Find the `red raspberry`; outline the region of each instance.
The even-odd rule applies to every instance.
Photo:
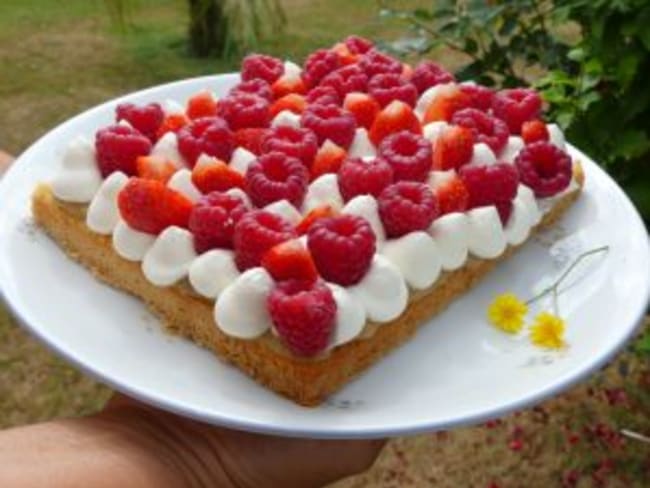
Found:
[[[459,170],[459,174],[469,193],[469,208],[473,208],[490,205],[495,205],[499,211],[502,223],[505,225],[508,219],[511,208],[511,203],[516,195],[519,182],[519,175],[516,168],[512,165],[507,163],[500,163],[495,165],[481,166],[464,166]]]
[[[378,74],[388,73],[401,74],[403,69],[402,62],[375,49],[371,49],[362,56],[359,60],[358,65],[366,74],[370,78]]]
[[[128,175],[135,175],[137,172],[136,161],[139,156],[145,156],[149,154],[152,146],[150,140],[138,131],[130,127],[119,125],[113,125],[97,131],[95,145],[98,165],[101,173],[104,178],[116,171],[121,171]]]
[[[519,170],[521,181],[532,189],[537,197],[547,197],[555,195],[569,186],[572,176],[572,165],[571,158],[568,154],[549,142],[539,141],[525,146],[520,152],[515,160],[515,164]]]
[[[258,159],[250,164],[246,173],[246,184],[247,192],[255,206],[261,207],[279,200],[286,199],[295,206],[300,208],[306,192],[309,179],[308,170],[300,160],[277,151],[261,155]]]
[[[253,210],[244,214],[235,225],[233,236],[233,245],[235,252],[235,261],[238,268],[242,271],[259,265],[264,254],[274,246],[280,243],[298,237],[291,223],[278,215],[262,210]]]
[[[308,56],[305,62],[302,77],[307,87],[312,88],[318,85],[323,78],[330,73],[336,70],[340,67],[340,59],[336,53],[327,49],[319,49]]]
[[[324,77],[321,81],[319,86],[332,86],[337,92],[341,100],[344,99],[347,94],[353,92],[366,92],[368,85],[368,77],[356,64],[352,64],[340,68]]]
[[[250,54],[244,58],[242,62],[241,77],[242,81],[248,81],[254,79],[262,79],[271,84],[279,78],[284,72],[284,66],[281,60],[267,55],[255,54]]]
[[[522,123],[521,135],[525,143],[528,144],[539,141],[548,141],[550,136],[546,125],[544,122],[538,119],[536,119],[529,121]]]
[[[307,104],[334,105],[341,105],[341,98],[339,95],[337,90],[332,86],[325,86],[319,85],[309,91],[306,97]]]
[[[376,238],[369,223],[361,217],[347,214],[329,218],[323,218],[316,221],[310,228],[308,232],[308,246],[320,275],[326,280],[344,286],[348,286],[358,283],[369,269],[376,249]]]
[[[439,65],[431,61],[421,61],[415,68],[411,77],[411,82],[417,89],[419,94],[421,94],[429,88],[439,84],[454,82],[455,80],[454,76]]]
[[[351,158],[344,161],[339,170],[338,175],[338,183],[341,194],[346,202],[358,195],[369,194],[374,196],[378,196],[384,188],[393,182],[393,170],[389,163],[380,158],[366,162],[359,158]]]
[[[270,102],[273,101],[273,93],[270,84],[262,78],[256,78],[247,81],[243,81],[231,88],[228,95],[252,94],[256,95]]]
[[[218,115],[228,122],[229,126],[232,130],[236,130],[244,128],[268,127],[271,121],[269,101],[256,95],[244,93],[234,95],[230,95],[221,99],[218,104]]]
[[[533,89],[518,88],[520,89],[507,89],[497,92],[494,97],[492,107],[495,116],[504,120],[512,133],[519,134],[521,129],[522,124],[526,121],[539,118],[542,104],[541,96]]]
[[[158,129],[161,125],[165,117],[164,113],[161,107],[158,103],[150,103],[146,105],[138,106],[131,103],[124,103],[117,106],[116,111],[116,122],[123,120],[127,121],[137,130],[149,138],[153,142],[155,142]]]
[[[440,215],[442,215],[454,212],[463,212],[468,208],[469,202],[469,193],[464,183],[459,177],[454,175],[453,177],[436,187],[434,191],[439,205]]]
[[[354,137],[356,126],[356,121],[353,115],[337,106],[331,105],[321,105],[315,104],[307,107],[300,120],[302,126],[312,130],[317,135],[319,146],[328,139],[345,149],[349,147]]]
[[[318,143],[316,135],[310,129],[304,128],[296,128],[289,126],[279,126],[270,129],[262,143],[262,153],[266,153],[274,151],[278,151],[290,156],[300,159],[307,168],[311,167],[318,149]]]
[[[178,147],[180,152],[185,158],[192,168],[201,154],[202,153],[213,156],[224,161],[229,161],[234,147],[234,137],[225,120],[219,117],[205,117],[194,120],[189,124],[180,129],[178,133]]]
[[[232,248],[233,236],[235,225],[247,211],[246,205],[239,197],[216,191],[202,196],[193,207],[190,215],[188,227],[194,237],[194,247],[199,254],[215,248]]]
[[[409,131],[400,131],[385,138],[380,144],[378,148],[378,155],[392,166],[394,177],[394,181],[406,180],[423,181],[427,178],[432,165],[432,147],[430,142],[422,136],[413,133]]]
[[[438,214],[438,203],[431,189],[427,184],[410,181],[400,181],[388,186],[383,190],[378,199],[379,214],[388,237],[399,237],[411,232],[427,229]]]
[[[313,356],[324,350],[327,346],[334,327],[337,307],[331,291],[325,283],[293,280],[277,283],[267,298],[267,306],[276,330],[292,353],[298,356]]]
[[[233,136],[236,147],[241,147],[257,155],[261,154],[261,146],[262,142],[266,137],[270,129],[264,128],[247,128],[245,129],[240,129],[234,132]]]
[[[494,91],[486,86],[475,84],[460,84],[460,90],[470,97],[470,106],[472,107],[486,112],[489,111],[492,105],[494,96]]]
[[[490,147],[495,154],[498,154],[507,143],[509,132],[507,125],[500,119],[491,116],[475,108],[467,108],[455,112],[450,123],[471,129],[474,135],[475,141],[484,143]]]
[[[414,108],[418,95],[417,90],[414,85],[398,74],[385,73],[376,75],[371,79],[368,85],[368,93],[379,103],[381,107],[384,107],[394,100],[400,100]]]
[[[348,36],[343,42],[352,54],[364,54],[373,48],[374,44],[369,40],[359,36],[355,35]]]

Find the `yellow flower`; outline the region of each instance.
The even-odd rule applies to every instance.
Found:
[[[532,343],[538,346],[550,349],[560,349],[565,345],[564,338],[565,324],[564,320],[548,312],[542,312],[537,315],[533,324],[530,330],[530,336]]]
[[[487,314],[490,322],[496,327],[508,333],[516,333],[521,330],[524,324],[524,317],[528,310],[528,306],[513,293],[505,293],[497,296],[488,308]]]

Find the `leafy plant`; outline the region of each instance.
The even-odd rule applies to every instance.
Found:
[[[650,96],[645,77],[650,71],[650,3],[645,0],[523,0],[461,1],[440,0],[431,2],[429,7],[406,10],[393,7],[394,1],[379,1],[382,17],[402,20],[408,33],[386,46],[399,54],[421,56],[441,47],[463,54],[467,61],[457,74],[460,79],[472,79],[491,86],[506,87],[532,83],[542,94],[549,106],[548,115],[565,130],[570,141],[587,152],[625,187],[648,223],[650,215]]]

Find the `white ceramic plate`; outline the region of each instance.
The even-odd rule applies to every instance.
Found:
[[[70,260],[32,223],[28,200],[36,182],[50,179],[58,166],[62,150],[73,136],[80,134],[92,136],[97,128],[111,122],[115,105],[124,100],[143,102],[172,98],[181,101],[205,86],[220,94],[237,81],[235,74],[188,80],[152,88],[94,108],[55,128],[22,154],[0,184],[0,287],[7,303],[22,323],[54,350],[85,371],[121,391],[162,408],[208,422],[247,430],[296,436],[365,438],[412,434],[482,421],[534,403],[562,391],[606,362],[631,336],[648,302],[650,271],[648,238],[640,218],[624,194],[607,175],[579,151],[571,149],[573,156],[582,159],[586,173],[585,193],[557,228],[539,237],[502,265],[477,287],[420,330],[415,339],[389,355],[318,408],[302,408],[261,387],[208,352],[187,341],[166,335],[140,302],[94,280],[88,272]],[[612,247],[608,255],[594,257],[575,273],[560,299],[561,311],[569,323],[566,337],[571,347],[563,352],[546,352],[530,346],[526,338],[510,338],[489,326],[484,319],[486,307],[495,294],[511,289],[525,298],[551,280],[580,252],[605,244]]]

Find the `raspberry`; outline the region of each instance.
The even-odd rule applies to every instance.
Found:
[[[308,56],[305,62],[302,76],[305,83],[308,88],[312,88],[318,85],[323,78],[340,67],[340,61],[338,55],[333,51],[326,49],[319,49]]]
[[[346,38],[343,42],[350,51],[351,53],[358,54],[365,54],[374,47],[374,44],[369,40],[359,36],[351,35]]]
[[[124,103],[117,106],[116,111],[116,122],[123,120],[127,121],[137,130],[149,138],[153,142],[155,142],[158,129],[161,125],[165,117],[164,113],[161,107],[158,103],[151,103],[142,106],[138,106],[131,103]]]
[[[442,215],[454,212],[462,212],[468,209],[469,201],[469,193],[464,183],[459,177],[454,175],[453,177],[436,187],[434,191],[439,205],[440,215]]]
[[[169,188],[162,181],[132,177],[120,192],[117,201],[121,217],[132,229],[149,234],[158,234],[170,226],[187,227],[193,204],[189,199],[182,194]]]
[[[385,74],[378,74],[371,79],[368,85],[368,93],[379,103],[381,107],[384,107],[394,100],[400,100],[414,108],[418,95],[417,90],[413,84],[409,82],[400,75],[396,74],[387,73]]]
[[[324,77],[321,81],[319,86],[330,86],[336,90],[341,100],[344,99],[347,94],[353,92],[366,92],[368,85],[368,78],[364,72],[355,64],[342,67]]]
[[[515,159],[515,164],[519,171],[522,183],[530,187],[537,197],[547,197],[555,195],[568,187],[572,177],[572,165],[571,158],[568,154],[549,142],[543,141],[538,141],[524,147]]]
[[[201,154],[202,153],[209,155],[228,162],[234,148],[234,138],[225,120],[219,117],[204,117],[193,121],[179,130],[178,135],[178,148],[192,168]]]
[[[145,156],[149,154],[152,146],[150,140],[144,135],[135,129],[126,126],[118,125],[113,125],[97,131],[95,145],[98,165],[101,173],[104,178],[116,171],[121,171],[128,175],[135,175],[137,172],[136,161],[139,156]]]
[[[474,138],[472,130],[461,126],[449,126],[435,142],[433,152],[433,162],[432,167],[436,170],[442,170],[457,169],[466,164],[471,160],[473,154]]]
[[[293,239],[276,245],[267,251],[262,258],[261,264],[271,275],[277,281],[295,279],[303,281],[313,282],[319,277],[311,255],[303,243],[297,239]]]
[[[370,78],[378,74],[388,73],[401,74],[403,69],[402,62],[375,49],[371,49],[362,56],[359,60],[358,65],[366,74]]]
[[[369,223],[361,217],[355,215],[347,214],[334,217],[319,219],[310,228],[308,232],[308,246],[320,275],[326,280],[344,286],[349,286],[359,282],[369,269],[376,249],[376,238]]]
[[[234,228],[239,219],[247,212],[246,205],[239,197],[215,191],[202,196],[196,203],[190,214],[188,227],[194,238],[194,247],[199,254],[215,248],[232,248]]]
[[[367,94],[353,92],[346,95],[343,105],[343,107],[354,115],[358,126],[370,129],[374,120],[381,108],[379,104],[371,97]]]
[[[491,116],[475,108],[467,108],[455,112],[450,123],[471,129],[473,131],[475,141],[484,143],[490,147],[495,154],[498,154],[507,142],[509,135],[508,126],[500,119]]]
[[[318,150],[310,169],[311,171],[311,179],[314,180],[320,176],[327,173],[337,173],[347,155],[346,151],[337,145],[330,141],[326,141]]]
[[[270,104],[267,100],[256,95],[244,93],[230,95],[220,100],[218,106],[218,115],[228,122],[229,126],[232,130],[236,130],[246,128],[268,127],[271,119],[270,114]]]
[[[291,93],[276,100],[270,107],[270,114],[272,118],[282,111],[287,110],[300,115],[306,107],[306,101],[304,96],[299,94]]]
[[[454,76],[439,65],[431,61],[422,61],[414,68],[411,78],[411,82],[416,87],[419,94],[421,94],[429,88],[436,85],[454,82],[455,80]]]
[[[475,84],[460,84],[460,90],[470,97],[470,106],[472,107],[486,112],[489,111],[492,105],[494,96],[494,91],[486,86]]]
[[[273,100],[273,93],[270,84],[263,79],[259,78],[241,82],[230,89],[229,94],[234,96],[242,94],[251,94],[256,95],[270,102]]]
[[[244,214],[235,225],[233,236],[233,245],[235,252],[235,262],[239,269],[243,271],[252,267],[259,266],[263,255],[274,246],[280,243],[297,237],[291,223],[278,215],[262,210],[253,210]]]
[[[394,181],[407,180],[420,181],[424,181],[427,177],[432,165],[432,149],[431,144],[428,140],[421,136],[408,131],[401,131],[386,137],[381,143],[378,148],[378,155],[392,166],[394,177]]]
[[[269,131],[269,129],[263,128],[248,128],[235,131],[233,135],[235,146],[243,148],[257,155],[261,154],[261,145]]]
[[[307,168],[311,166],[316,154],[318,150],[318,142],[315,134],[310,129],[304,128],[296,128],[289,126],[279,126],[271,129],[262,142],[262,153],[266,153],[274,151],[278,151],[290,156],[300,159]]]
[[[319,85],[309,91],[306,97],[307,104],[334,105],[341,105],[341,98],[339,95],[337,90],[332,86],[325,86]]]
[[[519,176],[517,170],[513,165],[506,163],[500,163],[495,165],[483,166],[464,166],[459,170],[459,174],[469,193],[469,209],[489,205],[495,205],[499,211],[502,222],[505,226],[511,208],[510,204],[516,195],[519,182]]]
[[[369,132],[369,137],[373,144],[378,145],[386,137],[398,131],[407,130],[416,134],[422,134],[422,127],[412,108],[403,102],[395,100],[379,112],[375,118]]]
[[[331,291],[328,286],[321,282],[310,283],[309,281],[291,280],[285,282],[277,283],[269,295],[267,301],[268,310],[277,332],[292,353],[298,356],[313,356],[324,350],[327,346],[334,327],[337,307]]]
[[[186,114],[190,119],[196,119],[206,117],[212,117],[217,115],[217,102],[214,98],[212,93],[206,90],[204,90],[190,97],[187,103]]]
[[[306,87],[303,80],[299,77],[288,77],[282,76],[272,84],[272,90],[274,99],[278,99],[282,97],[293,93],[296,94],[304,94],[306,91]]]
[[[337,106],[331,105],[321,105],[315,104],[307,107],[301,118],[301,125],[313,131],[317,136],[319,145],[324,143],[328,139],[345,149],[349,147],[354,137],[356,126],[356,122],[353,115]]]
[[[399,237],[411,232],[427,229],[438,214],[438,203],[428,184],[410,181],[400,181],[385,188],[379,196],[378,201],[379,214],[388,237]]]
[[[535,119],[530,121],[524,122],[522,125],[521,134],[523,139],[526,144],[530,144],[534,142],[541,141],[548,141],[550,137],[548,130],[545,123],[539,119]]]
[[[535,90],[520,88],[518,89],[507,89],[497,92],[494,97],[492,107],[494,115],[506,122],[511,132],[515,134],[519,134],[523,123],[529,120],[539,118],[542,102],[540,95]]]
[[[149,155],[151,156],[141,156],[136,159],[137,175],[142,178],[157,180],[166,183],[177,170],[176,166],[170,161],[162,157]]]
[[[303,163],[297,158],[288,156],[283,153],[275,151],[262,155],[255,161],[250,164],[246,173],[246,184],[247,192],[255,206],[261,207],[279,200],[286,199],[296,207],[300,208],[307,189],[309,174]]]
[[[284,73],[284,66],[281,60],[267,55],[255,54],[250,54],[244,58],[242,62],[241,77],[242,81],[247,81],[255,79],[262,79],[271,84],[277,80]]]
[[[380,158],[367,162],[359,158],[351,158],[344,161],[338,173],[338,182],[340,191],[343,198],[347,201],[358,195],[369,194],[376,197],[382,192],[384,188],[393,182],[393,170],[389,163]]]
[[[222,161],[215,159],[212,163],[196,165],[192,171],[192,183],[203,193],[209,193],[215,191],[226,191],[232,188],[244,188],[245,185],[244,178],[239,172],[233,169]]]

